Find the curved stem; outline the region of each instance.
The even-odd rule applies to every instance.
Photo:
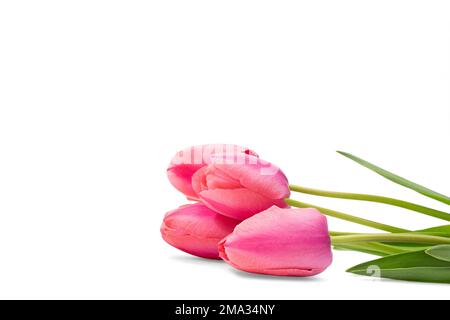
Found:
[[[403,234],[398,233],[396,234],[361,234],[353,235],[335,236],[331,238],[333,245],[365,242],[394,242],[413,243],[434,244],[432,245],[445,244],[450,244],[450,239],[444,237],[432,236],[415,234],[401,233]]]
[[[289,205],[300,208],[314,208],[318,210],[323,214],[329,216],[337,218],[358,224],[370,227],[384,231],[389,232],[395,233],[408,232],[409,230],[399,228],[384,224],[354,216],[340,212],[325,208],[298,201],[289,198],[284,201]]]
[[[447,221],[450,221],[450,214],[448,213],[405,201],[392,198],[374,195],[340,192],[328,191],[309,188],[304,187],[296,185],[290,185],[290,190],[297,192],[313,195],[320,196],[335,198],[366,201],[386,204],[395,206],[403,208],[417,212],[440,219]]]

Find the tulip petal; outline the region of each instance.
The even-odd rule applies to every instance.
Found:
[[[206,185],[205,187],[209,189],[229,189],[240,188],[241,186],[240,182],[227,176],[223,174],[220,174],[220,172],[214,172],[214,173],[206,176]]]
[[[199,197],[205,205],[211,209],[231,218],[241,220],[247,219],[253,215],[269,208],[275,204],[280,207],[287,207],[283,199],[270,199],[252,191],[244,188],[238,188],[236,189],[221,189],[205,190],[198,193]]]
[[[215,259],[219,258],[217,246],[218,242],[233,231],[234,227],[239,223],[239,221],[228,218],[217,213],[209,209],[202,204],[194,204],[190,205],[186,205],[167,213],[160,229],[163,239],[171,245],[185,252],[201,257]]]
[[[247,148],[240,146],[228,144],[211,144],[209,145],[201,145],[190,147],[176,153],[176,154],[171,160],[167,173],[170,182],[176,189],[183,193],[189,198],[196,198],[196,195],[192,188],[192,175],[199,169],[211,163],[213,157],[216,156],[222,155],[222,157],[233,157],[239,154],[249,155],[255,157],[259,156],[253,151]]]
[[[253,267],[243,267],[239,265],[234,263],[233,260],[230,260],[227,255],[224,244],[225,240],[223,240],[218,244],[219,250],[219,254],[222,259],[235,268],[243,271],[252,273],[265,274],[279,276],[290,276],[307,277],[316,275],[323,272],[323,268],[314,269],[296,268],[295,267],[289,268],[263,268],[261,269],[256,266],[252,268]],[[236,257],[232,257],[233,259]]]
[[[180,166],[169,167],[167,170],[167,176],[170,182],[176,189],[184,194],[188,197],[196,197],[196,194],[192,187],[192,175],[202,166],[186,165],[178,165]]]
[[[213,167],[212,171],[219,172],[223,175],[227,176],[234,180],[238,180],[242,186],[268,198],[277,199],[288,198],[290,194],[288,182],[287,178],[279,168],[272,164],[259,158],[249,155],[240,154],[231,159],[229,158],[219,162],[214,161],[211,165]]]
[[[219,243],[219,253],[222,259],[234,267],[249,272],[277,275],[308,276],[320,273],[330,265],[332,260],[331,243],[328,231],[326,218],[314,209],[281,209],[275,206],[244,221],[235,228],[233,232]]]
[[[240,154],[232,159],[225,159],[214,158],[213,163],[198,170],[192,177],[192,188],[202,202],[211,209],[232,218],[242,220],[269,208],[274,205],[283,208],[287,207],[284,200],[290,193],[287,179],[281,171],[275,167],[271,167],[276,169],[273,175],[264,175],[263,169],[271,166],[263,164],[263,160],[249,155],[244,155]]]

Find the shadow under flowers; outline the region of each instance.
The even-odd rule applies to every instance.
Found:
[[[193,256],[189,255],[177,255],[171,257],[172,260],[176,260],[176,261],[193,265],[201,264],[202,265],[208,264],[211,265],[221,265],[226,266],[226,264],[223,260],[215,259],[207,259]]]
[[[278,276],[259,274],[250,273],[238,270],[233,268],[226,263],[222,260],[206,259],[198,257],[187,255],[177,255],[170,258],[179,262],[191,265],[204,265],[206,264],[214,267],[215,268],[222,268],[224,272],[230,272],[234,275],[240,278],[250,280],[272,281],[277,282],[308,282],[319,283],[326,282],[326,280],[319,276],[309,277],[300,277]]]
[[[325,282],[327,281],[319,276],[307,277],[284,276],[279,276],[260,274],[250,273],[234,269],[231,269],[231,272],[237,276],[244,279],[253,280],[271,281],[278,282],[295,282],[293,281],[302,282],[308,282],[318,283]]]

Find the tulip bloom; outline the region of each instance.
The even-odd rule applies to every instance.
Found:
[[[331,242],[328,231],[326,218],[317,209],[281,209],[275,206],[246,220],[239,224],[232,233],[222,240],[219,244],[220,257],[235,268],[248,272],[284,276],[313,276],[325,270],[332,263]]]
[[[160,229],[163,239],[172,246],[190,254],[204,258],[219,259],[218,248],[218,242],[233,231],[234,227],[239,223],[239,221],[228,218],[213,211],[201,204],[192,204],[179,207],[179,208],[167,213]]]
[[[196,198],[196,195],[192,188],[192,175],[199,169],[211,163],[211,156],[223,155],[227,157],[232,157],[238,154],[248,154],[258,156],[255,152],[247,148],[235,145],[227,144],[211,144],[209,145],[202,145],[190,147],[178,152],[172,159],[167,170],[168,179],[175,188],[184,194],[189,198]]]
[[[231,218],[239,220],[243,220],[253,215],[269,208],[274,205],[282,208],[287,207],[284,199],[289,197],[290,192],[287,178],[280,169],[272,164],[252,155],[240,154],[235,157],[226,159],[213,157],[211,164],[200,169],[192,176],[192,186],[198,198],[207,206],[213,210]]]

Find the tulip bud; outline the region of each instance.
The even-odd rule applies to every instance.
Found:
[[[235,268],[248,272],[284,276],[312,276],[320,273],[326,269],[332,262],[331,242],[328,231],[326,218],[317,209],[281,209],[274,206],[269,209],[244,221],[237,226],[234,231],[219,243],[219,249],[220,257]]]
[[[191,204],[182,206],[166,214],[160,230],[164,240],[174,247],[196,256],[213,259],[219,259],[218,248],[218,242],[233,231],[234,227],[240,222],[221,215],[213,211],[201,204]]]
[[[224,155],[228,157],[232,157],[238,154],[250,154],[256,156],[258,154],[247,148],[235,145],[227,144],[212,144],[210,145],[202,145],[190,147],[178,152],[172,159],[167,170],[168,179],[175,188],[190,198],[196,199],[196,195],[192,188],[192,175],[198,170],[211,162],[211,157],[215,155]]]
[[[220,158],[213,157],[211,164],[200,169],[192,176],[192,186],[199,199],[207,206],[213,210],[231,218],[238,220],[243,220],[253,215],[269,208],[274,205],[282,208],[287,207],[284,199],[289,197],[290,192],[287,178],[280,169],[272,164],[252,155],[241,155],[231,158]]]

